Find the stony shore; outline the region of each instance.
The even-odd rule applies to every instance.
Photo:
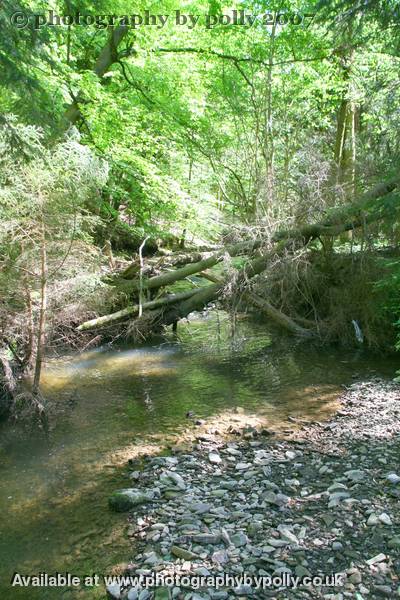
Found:
[[[196,575],[204,578],[221,575],[273,578],[275,585],[262,589],[243,581],[217,590],[208,584],[197,590],[187,585],[149,589],[139,586],[123,588],[117,583],[108,586],[108,596],[117,599],[139,600],[172,598],[188,600],[235,598],[273,598],[283,600],[306,598],[373,600],[400,597],[400,553],[400,385],[376,379],[366,382],[356,382],[344,391],[338,412],[328,421],[300,424],[286,439],[262,428],[248,427],[238,435],[228,438],[202,433],[197,436],[191,452],[178,452],[170,456],[147,457],[141,462],[133,461],[130,488],[110,497],[110,506],[117,510],[131,510],[129,533],[132,539],[133,557],[126,570],[127,575],[166,574]],[[333,587],[316,582],[310,585],[303,577],[330,576],[340,574],[339,585]],[[280,585],[289,575],[300,580],[296,589]]]

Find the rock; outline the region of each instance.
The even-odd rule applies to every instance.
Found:
[[[186,485],[181,475],[173,471],[168,471],[164,474],[183,491],[186,487]]]
[[[370,559],[366,560],[366,563],[371,566],[376,564],[377,563],[385,561],[387,557],[386,556],[385,554],[381,553],[375,556]]]
[[[195,543],[204,544],[218,544],[221,540],[221,536],[220,534],[216,534],[198,533],[200,534],[195,534],[192,538],[192,539]]]
[[[144,564],[150,565],[151,566],[155,566],[161,563],[162,562],[155,552],[150,552],[148,556],[145,559]]]
[[[336,541],[332,543],[332,549],[335,551],[339,551],[343,549],[343,544],[341,542],[337,541]]]
[[[305,577],[307,577],[311,576],[311,572],[305,567],[301,565],[297,565],[295,569],[295,575],[301,579]]]
[[[393,548],[399,548],[400,546],[400,536],[395,536],[389,540],[388,543],[388,547]]]
[[[262,522],[258,521],[254,521],[250,523],[247,528],[247,531],[250,536],[254,536],[255,535],[260,531],[262,531]]]
[[[371,513],[367,521],[367,525],[370,526],[374,526],[378,524],[379,522],[378,514],[377,516],[375,513]]]
[[[350,573],[348,572],[349,575],[348,580],[349,582],[354,584],[357,585],[361,583],[362,581],[361,573],[357,570],[356,569],[352,569]]]
[[[290,530],[286,529],[281,529],[280,532],[281,537],[285,540],[286,540],[292,544],[298,545],[299,543],[298,539],[297,538]]]
[[[198,502],[200,503],[195,503],[188,506],[188,509],[197,514],[204,514],[209,512],[211,508],[211,504],[206,503]]]
[[[168,587],[164,586],[160,586],[155,588],[154,596],[154,600],[169,600],[169,591]]]
[[[375,585],[373,588],[374,592],[381,596],[389,598],[393,598],[394,597],[392,589],[389,585]]]
[[[237,469],[235,470],[247,470],[251,468],[252,466],[252,464],[251,463],[247,463],[239,462],[241,463],[237,463],[235,468]]]
[[[116,490],[110,497],[108,501],[109,507],[113,510],[117,512],[124,512],[129,510],[135,506],[146,503],[151,502],[155,497],[151,494],[146,494],[137,490],[132,488]]]
[[[267,545],[268,544],[274,548],[278,548],[282,547],[290,545],[288,544],[290,543],[286,540],[279,539],[273,538],[269,538],[265,541],[267,541]],[[262,549],[265,551],[265,548]]]
[[[388,475],[387,473],[386,479],[388,482],[394,485],[400,483],[400,476],[395,473],[389,473]]]
[[[222,461],[222,457],[221,459],[220,455],[216,452],[213,451],[209,453],[208,458],[210,463],[215,464],[220,464]]]
[[[342,483],[336,482],[330,486],[327,490],[328,493],[341,492],[346,491],[348,490],[347,486]]]
[[[272,491],[267,491],[262,497],[264,501],[270,504],[277,504],[277,495]]]
[[[131,588],[128,593],[127,598],[127,600],[137,600],[139,595],[137,589],[135,588]]]
[[[366,475],[364,471],[360,470],[349,470],[344,473],[345,476],[350,480],[354,482],[360,482],[364,480]]]
[[[227,552],[224,550],[218,550],[213,553],[211,558],[213,562],[218,564],[222,564],[222,565],[227,563],[229,559]]]
[[[237,532],[239,533],[236,533],[230,537],[231,541],[231,543],[237,547],[241,547],[246,545],[248,543],[248,539],[246,535],[242,532]]]
[[[208,576],[210,575],[210,571],[204,567],[199,567],[193,570],[196,575],[203,576]]]
[[[390,517],[387,513],[381,513],[378,517],[379,521],[385,525],[390,526],[392,525],[392,521]]]
[[[198,555],[190,551],[175,545],[174,544],[171,548],[171,553],[175,556],[179,558],[181,558],[185,560],[192,560],[198,558]]]
[[[285,454],[286,458],[288,458],[290,460],[294,460],[296,457],[296,453],[292,451],[286,451]]]
[[[121,597],[121,586],[117,583],[113,583],[106,586],[106,589],[108,596],[114,600],[119,600]]]

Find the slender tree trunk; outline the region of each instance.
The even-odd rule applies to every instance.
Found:
[[[275,46],[276,24],[274,23],[272,27],[270,41],[270,49],[268,61],[267,83],[266,98],[266,112],[265,135],[266,176],[266,202],[265,213],[268,209],[268,207],[272,204],[274,196],[274,148],[273,125],[272,98],[273,59],[274,61]]]
[[[47,310],[47,255],[44,223],[42,220],[41,260],[41,277],[40,300],[40,306],[39,321],[37,333],[37,347],[35,367],[32,391],[33,396],[37,396],[39,392],[40,381],[45,349],[45,333]]]

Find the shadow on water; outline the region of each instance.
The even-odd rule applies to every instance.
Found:
[[[196,319],[180,327],[179,334],[152,346],[104,348],[78,355],[49,360],[43,379],[43,392],[54,408],[56,423],[47,442],[39,437],[26,437],[8,425],[3,425],[0,434],[0,590],[0,597],[32,600],[60,598],[102,598],[104,593],[102,588],[72,592],[64,589],[9,588],[9,581],[15,571],[26,574],[64,572],[80,575],[109,573],[113,565],[129,559],[130,549],[124,534],[126,519],[107,510],[107,499],[112,490],[127,485],[126,460],[145,447],[157,451],[157,439],[188,427],[186,412],[191,411],[201,418],[218,415],[237,406],[267,418],[272,427],[286,422],[289,415],[318,419],[329,417],[342,385],[351,382],[353,377],[366,378],[372,375],[393,376],[397,363],[361,351],[325,348],[310,344],[301,344],[266,331],[266,326],[239,319],[234,335],[226,314],[213,312],[206,319]]]

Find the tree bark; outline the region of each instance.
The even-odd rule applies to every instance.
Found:
[[[111,34],[107,42],[104,46],[93,68],[93,72],[100,78],[105,74],[114,63],[118,61],[118,56],[117,52],[118,46],[129,30],[128,26],[121,25],[111,30]],[[63,120],[65,125],[68,126],[75,124],[81,116],[79,105],[80,101],[82,98],[79,92],[73,102],[69,105],[64,114]]]
[[[114,324],[124,320],[128,319],[134,315],[139,313],[139,305],[134,305],[113,313],[87,321],[81,324],[77,329],[77,331],[85,331],[103,328]],[[142,310],[149,310],[186,300],[198,292],[197,288],[188,291],[172,295],[168,295],[164,297],[142,304]]]
[[[198,262],[185,265],[184,267],[153,277],[143,281],[143,289],[157,289],[160,287],[166,286],[211,267],[221,261],[224,255],[237,256],[245,251],[249,252],[260,247],[262,242],[258,240],[251,242],[242,242],[232,246],[229,246],[210,256]],[[119,282],[118,288],[126,293],[130,293],[138,290],[140,286],[139,281],[135,280],[128,280]]]
[[[32,388],[32,395],[35,397],[39,395],[39,388],[41,375],[42,365],[44,357],[45,347],[45,333],[47,304],[47,256],[45,234],[44,223],[42,223],[41,262],[41,299],[38,328],[37,333],[37,346],[34,376]]]

